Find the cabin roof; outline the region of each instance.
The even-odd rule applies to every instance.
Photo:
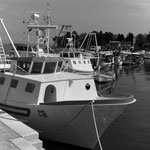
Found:
[[[21,61],[26,61],[30,62],[28,61],[38,62],[42,62],[47,61],[45,62],[56,61],[63,61],[63,59],[59,57],[14,57],[16,58],[12,58],[12,60]]]
[[[38,82],[44,83],[61,81],[62,79],[62,81],[69,80],[75,80],[75,79],[79,80],[79,79],[83,80],[83,78],[86,79],[90,79],[94,77],[86,76],[80,76],[76,74],[67,72],[57,72],[59,73],[49,74],[26,74],[28,75],[15,74],[15,78],[19,78],[19,80],[27,80],[25,79],[33,81]],[[9,72],[5,72],[5,74],[9,76],[10,75],[12,76],[13,73]]]

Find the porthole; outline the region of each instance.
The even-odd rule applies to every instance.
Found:
[[[76,61],[73,61],[74,64],[76,64]]]
[[[90,85],[88,82],[85,87],[87,91],[88,90],[89,90],[91,86]]]

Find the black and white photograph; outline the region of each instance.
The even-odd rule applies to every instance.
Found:
[[[0,150],[150,150],[150,0],[1,0],[0,11]]]

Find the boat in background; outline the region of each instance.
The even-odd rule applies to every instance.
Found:
[[[115,80],[116,76],[114,72],[115,71],[110,70],[112,71],[104,71],[103,69],[103,72],[100,68],[99,71],[98,69],[94,76],[95,81],[99,83],[113,82]]]
[[[67,42],[68,41],[65,47],[65,48],[62,49],[60,53],[60,57],[64,59],[66,64],[65,65],[67,70],[73,71],[79,74],[93,76],[95,81],[100,83],[109,82],[115,80],[115,73],[112,71],[107,71],[103,69],[102,70],[102,65],[103,65],[100,60],[101,59],[98,54],[98,49],[92,52],[88,51],[88,47],[86,46],[85,45],[86,49],[82,48],[82,46],[83,46],[85,41],[88,41],[88,36],[93,36],[96,42],[96,35],[93,33],[89,33],[89,35],[87,34],[84,39],[83,42],[79,48],[75,48],[75,42],[72,37],[71,32],[69,32],[70,34],[70,38],[67,38]],[[90,46],[90,43],[88,43],[88,46]],[[68,25],[67,27],[72,27]],[[97,47],[99,46],[95,46],[95,48]],[[89,38],[92,39],[91,37]],[[70,31],[70,29],[68,30]],[[82,49],[82,52],[81,50]]]
[[[94,72],[94,70],[91,63],[90,58],[86,57],[88,55],[86,54],[85,56],[85,52],[82,52],[75,48],[74,44],[73,39],[72,37],[68,38],[67,37],[67,41],[68,41],[65,47],[65,48],[62,49],[60,53],[60,56],[64,61],[65,70],[70,71],[72,71],[81,75],[84,75],[93,76]]]
[[[137,52],[129,52],[125,53],[121,53],[121,58],[123,62],[122,65],[136,65],[141,63],[143,58],[143,56],[141,56],[141,54]]]

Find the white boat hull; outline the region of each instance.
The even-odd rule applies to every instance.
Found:
[[[93,115],[92,106],[91,101],[82,101],[55,103],[51,104],[33,105],[24,105],[12,106],[8,105],[0,104],[0,108],[6,111],[16,118],[21,120],[31,127],[39,132],[41,137],[59,142],[65,143],[82,147],[93,149],[98,141],[96,136],[95,123],[96,123],[98,130],[99,136],[101,136],[105,130],[120,113],[122,112],[126,105],[134,102],[133,97],[130,97],[123,100],[115,99],[110,98],[102,100],[96,100],[93,105],[96,122],[94,122]]]

